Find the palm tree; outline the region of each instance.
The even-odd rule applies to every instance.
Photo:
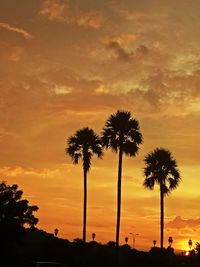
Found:
[[[158,184],[160,188],[160,241],[161,249],[163,248],[163,244],[164,238],[163,239],[164,227],[164,197],[167,195],[174,189],[178,187],[181,177],[180,179],[180,174],[178,169],[176,160],[172,157],[172,155],[170,151],[163,148],[157,148],[151,153],[150,153],[146,156],[144,161],[146,166],[145,165],[144,172],[145,180],[143,184],[145,188],[152,190],[154,189],[154,184]]]
[[[118,163],[118,175],[117,198],[117,213],[116,236],[116,245],[118,248],[119,244],[120,221],[121,203],[121,190],[122,168],[122,164],[123,154],[130,156],[136,156],[139,149],[139,146],[142,142],[142,134],[140,133],[139,124],[137,120],[131,118],[131,113],[127,111],[117,111],[116,113],[110,116],[107,120],[103,129],[102,136],[102,144],[106,149],[111,148],[113,152],[117,152],[119,156]]]
[[[83,215],[83,242],[86,242],[86,221],[87,199],[87,175],[90,169],[91,163],[91,159],[94,154],[96,154],[98,158],[101,158],[103,154],[102,149],[101,143],[101,139],[97,136],[93,130],[87,127],[76,131],[76,132],[73,136],[69,137],[68,142],[67,140],[68,147],[66,148],[66,152],[72,159],[74,164],[78,164],[80,159],[82,159],[83,166],[84,182],[84,196]]]

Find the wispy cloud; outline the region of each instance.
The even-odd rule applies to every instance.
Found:
[[[0,173],[1,177],[14,177],[22,175],[25,176],[34,176],[42,178],[50,177],[54,177],[54,176],[58,175],[59,171],[60,170],[56,169],[51,170],[46,168],[47,169],[42,169],[24,168],[20,167],[22,166],[10,167],[5,166],[1,168],[0,169]]]
[[[175,217],[172,221],[170,221],[165,225],[169,228],[175,228],[179,229],[184,228],[198,228],[200,225],[200,218],[194,219],[182,219],[182,217],[180,216]]]
[[[25,30],[21,28],[11,26],[10,24],[2,22],[0,22],[0,27],[5,29],[9,31],[17,33],[21,35],[26,39],[32,39],[33,37],[32,35]]]
[[[39,15],[47,17],[50,21],[59,21],[63,22],[65,21],[65,17],[66,9],[69,7],[66,4],[62,3],[59,1],[50,0],[46,0],[42,3],[42,7],[40,11],[39,10]]]
[[[76,23],[80,26],[84,26],[82,27],[89,28],[98,29],[102,27],[104,21],[103,17],[98,14],[94,12],[91,12],[87,13],[79,14],[76,20]]]
[[[64,3],[59,0],[45,0],[42,4],[41,8],[39,12],[39,15],[45,17],[50,21],[55,21],[64,23],[69,24],[73,24],[77,25],[81,27],[88,28],[98,29],[102,27],[104,20],[104,18],[96,12],[91,11],[89,12],[85,12],[81,11],[78,7],[73,8],[71,7],[66,3]]]

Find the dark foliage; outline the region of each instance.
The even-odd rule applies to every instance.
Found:
[[[140,131],[139,124],[137,120],[132,118],[130,112],[128,111],[117,111],[116,113],[110,116],[107,120],[103,129],[102,136],[102,145],[106,148],[111,148],[114,152],[118,152],[120,148],[122,149],[123,153],[124,153],[128,156],[135,156],[139,150],[139,146],[142,142],[142,135]]]
[[[16,262],[16,258],[18,258],[18,251],[20,243],[21,243],[26,231],[25,226],[33,227],[37,224],[38,220],[33,214],[33,212],[37,211],[39,207],[35,206],[30,206],[28,200],[22,199],[23,191],[18,189],[18,185],[14,184],[10,186],[5,183],[6,182],[1,182],[0,185],[0,251],[2,254],[1,258],[2,262],[6,261],[10,264]],[[4,266],[7,266],[5,262]]]
[[[148,252],[143,252],[132,249],[127,245],[120,246],[117,251],[115,246],[110,245],[111,241],[108,245],[102,245],[94,241],[88,243],[84,243],[79,239],[77,239],[73,242],[55,237],[53,234],[49,234],[41,230],[34,228],[25,230],[25,235],[22,240],[17,249],[18,253],[18,261],[21,265],[12,265],[14,266],[27,267],[32,266],[30,262],[37,261],[48,261],[61,263],[63,267],[130,267],[182,267],[180,266],[189,267],[198,267],[198,257],[194,255],[188,257],[175,255],[167,250],[161,250],[160,248],[154,247]]]
[[[87,127],[81,129],[76,131],[76,133],[67,140],[67,143],[68,147],[66,148],[66,152],[72,159],[74,164],[78,164],[79,161],[82,157],[83,169],[87,172],[88,172],[90,168],[91,164],[91,159],[94,154],[98,157],[102,157],[103,153],[102,152],[101,140],[100,139],[95,133],[92,129],[90,129]]]
[[[0,230],[1,240],[11,241],[15,241],[20,235],[23,231],[25,225],[32,227],[37,224],[38,220],[33,214],[33,212],[37,211],[39,207],[35,206],[29,206],[28,200],[22,199],[23,191],[18,189],[18,185],[14,184],[10,186],[5,183],[6,182],[1,182],[0,185]]]
[[[145,163],[144,174],[145,176],[144,187],[149,188],[150,190],[154,189],[155,184],[157,184],[162,187],[161,188],[164,194],[169,194],[172,190],[176,189],[179,184],[181,179],[176,160],[173,158],[171,153],[169,150],[162,148],[158,148],[153,151],[153,152],[148,154],[145,158]]]

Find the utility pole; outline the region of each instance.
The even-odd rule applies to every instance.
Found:
[[[133,248],[135,248],[136,238],[136,236],[140,235],[137,233],[136,234],[130,233],[131,236],[132,234],[133,242]]]

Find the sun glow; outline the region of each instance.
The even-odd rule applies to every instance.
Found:
[[[177,247],[179,247],[180,250],[187,252],[189,251],[188,240],[180,240],[182,241],[178,242]]]

